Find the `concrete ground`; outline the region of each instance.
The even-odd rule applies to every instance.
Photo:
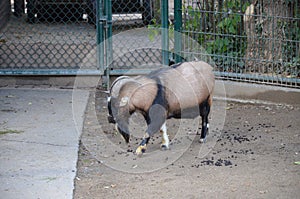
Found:
[[[79,140],[83,122],[83,117],[88,97],[88,91],[76,91],[76,94],[71,90],[63,89],[14,89],[2,88],[0,91],[0,183],[0,190],[1,198],[9,199],[44,198],[72,198],[74,186],[73,182],[76,174],[76,169]],[[73,96],[81,96],[78,98],[73,100]]]

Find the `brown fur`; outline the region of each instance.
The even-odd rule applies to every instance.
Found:
[[[200,104],[204,101],[208,99],[209,105],[212,106],[212,95],[214,84],[214,77],[211,66],[204,62],[188,62],[182,64],[175,68],[166,69],[162,69],[155,72],[155,77],[157,77],[161,80],[161,84],[166,88],[165,92],[165,96],[168,103],[169,110],[168,111],[169,114],[185,109],[194,107]],[[133,78],[129,81],[127,80],[121,88],[118,96],[118,100],[125,96],[129,97],[129,103],[130,111],[140,110],[147,112],[152,104],[157,93],[157,82],[153,79],[152,79],[151,74],[146,76],[140,76]]]
[[[147,135],[151,135],[159,130],[167,118],[174,117],[195,117],[200,115],[199,108],[206,104],[210,107],[212,104],[212,93],[213,91],[215,78],[211,66],[204,62],[187,62],[168,68],[164,68],[156,70],[145,76],[138,76],[134,78],[120,78],[118,82],[114,82],[117,88],[111,88],[112,100],[112,112],[116,115],[113,115],[118,125],[122,131],[129,134],[128,129],[128,123],[130,115],[136,111],[141,111],[148,123]],[[207,118],[207,113],[202,113],[206,116],[201,118]],[[154,110],[151,113],[150,109]],[[204,138],[206,133],[203,133]]]

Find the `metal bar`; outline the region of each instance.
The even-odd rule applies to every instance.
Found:
[[[217,14],[228,15],[228,12],[220,11],[211,11],[200,9],[202,10],[195,10],[195,9],[192,11],[197,12],[212,14]],[[270,17],[275,18],[289,20],[299,20],[300,18],[300,17],[295,16],[291,17],[283,16],[275,15]],[[252,17],[262,17],[265,15],[259,14],[251,14]],[[243,16],[245,14],[243,13],[231,13],[231,14]],[[175,5],[174,6],[175,8]]]
[[[300,85],[300,79],[298,78],[292,78],[278,77],[262,75],[252,74],[233,73],[227,72],[221,72],[215,71],[214,74],[218,77],[229,78],[233,78],[237,80],[245,80],[245,79],[253,82],[255,81],[259,81],[264,83],[268,82],[272,82],[277,81],[281,83],[289,83],[293,84]]]
[[[174,46],[175,62],[177,63],[182,61],[181,53],[182,49],[182,40],[181,36],[182,26],[182,0],[174,0],[174,31],[174,37],[175,43],[174,41]]]
[[[169,43],[168,32],[169,34],[168,27],[168,0],[161,0],[161,15],[162,27],[161,31],[162,37],[162,64],[166,66],[170,65],[169,64]]]
[[[63,70],[59,69],[55,70],[56,69],[51,70],[51,69],[40,70],[34,69],[17,69],[11,70],[13,69],[9,69],[7,70],[0,70],[0,76],[15,75],[33,75],[37,76],[39,75],[43,76],[50,75],[100,75],[102,74],[100,70],[85,70],[67,69]]]
[[[97,45],[97,64],[98,68],[102,71],[104,71],[104,33],[103,35],[104,30],[103,25],[104,27],[103,14],[103,4],[102,0],[96,0],[96,23]]]
[[[106,57],[106,72],[107,80],[106,85],[108,90],[110,86],[109,78],[110,72],[110,65],[112,62],[113,58],[113,54],[112,37],[112,4],[111,0],[106,0],[105,7],[105,13],[107,17],[106,36]]]
[[[144,75],[149,73],[155,70],[156,69],[133,69],[135,70],[129,69],[115,69],[110,71],[110,75]]]

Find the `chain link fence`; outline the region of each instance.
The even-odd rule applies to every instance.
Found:
[[[99,54],[106,56],[107,52],[97,53],[97,37],[98,33],[96,27],[98,25],[96,20],[98,12],[103,12],[102,15],[106,16],[108,12],[105,7],[107,0],[7,0],[11,4],[10,15],[5,15],[4,20],[8,22],[0,29],[1,34],[0,37],[0,73],[5,74],[76,74],[78,69],[89,71],[97,71],[105,66],[99,66]],[[154,1],[150,0],[112,0],[112,25],[114,37],[113,42],[113,49],[108,49],[113,51],[114,60],[110,63],[105,63],[105,65],[111,65],[113,69],[122,69],[137,68],[142,65],[146,67],[146,63],[161,63],[161,54],[158,50],[160,43],[157,46],[157,40],[149,40],[147,35],[143,35],[140,44],[134,41],[144,31],[148,32],[148,26],[154,18]],[[104,28],[107,30],[107,23]],[[138,31],[131,31],[136,28]]]
[[[95,40],[96,34],[94,27],[87,18],[90,11],[87,1],[83,0],[15,0],[11,2],[11,13],[7,19],[8,23],[5,27],[1,29],[0,66],[1,71],[6,71],[6,73],[21,73],[48,74],[54,71],[60,74],[66,74],[72,70],[77,70],[78,68],[91,69],[97,69],[96,44]]]
[[[81,69],[99,74],[101,69],[110,66],[111,74],[122,74],[128,72],[137,73],[162,66],[163,58],[162,44],[165,39],[161,33],[161,9],[161,2],[169,3],[169,50],[171,62],[175,59],[171,52],[177,53],[186,60],[198,59],[210,62],[214,65],[217,76],[224,79],[262,83],[299,88],[300,70],[300,1],[288,0],[232,0],[228,1],[220,0],[182,0],[169,1],[147,0],[111,0],[112,21],[105,19],[103,34],[107,36],[107,31],[110,25],[112,29],[112,49],[107,49],[107,44],[100,54],[97,45],[97,39],[99,35],[97,22],[103,22],[104,18],[99,18],[99,12],[103,12],[103,16],[107,17],[107,0],[8,0],[6,4],[2,7],[0,28],[0,74],[76,74],[77,70]],[[174,26],[183,36],[172,36]],[[104,66],[100,66],[99,59],[104,59]],[[105,59],[108,54],[112,54],[111,59]],[[173,19],[173,12],[178,13]],[[179,49],[177,43],[181,43]],[[176,9],[172,10],[175,4]]]
[[[160,17],[161,13],[159,11],[160,1],[154,0],[125,0],[121,1],[112,1],[112,7],[113,19],[112,23],[113,33],[113,59],[111,65],[111,74],[118,74],[129,73],[138,74],[148,72],[153,69],[162,66],[161,36],[160,34],[156,34],[158,29],[156,27],[152,27],[153,22],[160,23]]]
[[[182,53],[184,57],[191,54],[196,57],[207,56],[211,57],[211,62],[215,65],[216,74],[224,79],[237,80],[295,87],[299,88],[300,68],[300,5],[299,1],[279,0],[230,0],[232,1],[212,0],[208,1],[200,0],[187,0],[183,2],[182,18],[182,32],[195,40],[203,47],[204,51],[195,50],[190,44],[183,43],[184,47]]]

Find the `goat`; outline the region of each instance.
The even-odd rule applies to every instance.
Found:
[[[139,111],[145,118],[147,125],[147,129],[142,141],[136,151],[137,156],[143,154],[146,150],[147,145],[151,136],[160,130],[162,134],[162,142],[161,149],[169,149],[169,139],[167,133],[166,120],[170,118],[194,118],[200,115],[202,119],[202,126],[200,142],[205,142],[209,126],[208,116],[212,105],[212,96],[215,78],[211,66],[204,62],[198,61],[196,62],[186,62],[173,65],[167,68],[161,68],[152,72],[147,75],[134,77],[122,76],[118,78],[113,82],[109,92],[108,103],[108,121],[115,124],[117,130],[123,137],[128,144],[130,138],[129,125],[129,118],[134,112]]]

